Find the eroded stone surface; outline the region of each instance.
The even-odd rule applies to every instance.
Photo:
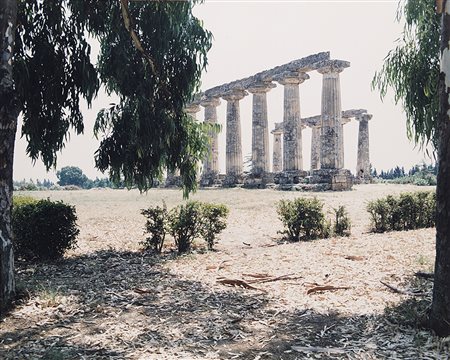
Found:
[[[253,94],[252,128],[252,174],[258,177],[269,171],[270,164],[269,147],[268,114],[267,116],[267,92],[276,86],[275,84],[262,82],[253,85],[253,86],[247,89],[247,91]]]
[[[242,177],[243,167],[241,133],[240,110],[239,101],[249,94],[242,90],[233,90],[221,96],[227,101],[226,135],[226,175],[230,177],[226,179],[228,182],[237,181]]]
[[[370,172],[370,166],[369,143],[369,131],[368,122],[373,116],[369,114],[363,114],[355,118],[359,122],[358,145],[356,176],[356,177],[362,179],[366,180],[370,180],[371,177]]]

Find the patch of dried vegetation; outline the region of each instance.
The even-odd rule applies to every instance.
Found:
[[[439,359],[448,356],[450,339],[438,339],[416,325],[429,306],[430,296],[420,297],[395,293],[379,281],[400,289],[430,293],[432,281],[415,279],[414,272],[432,270],[434,251],[434,229],[384,234],[367,234],[368,217],[365,211],[367,201],[387,195],[419,189],[411,186],[389,185],[364,185],[351,192],[317,194],[329,208],[345,205],[353,221],[352,234],[349,238],[336,238],[303,243],[276,245],[280,238],[281,225],[276,215],[275,204],[280,199],[314,195],[288,192],[240,190],[201,191],[193,197],[198,200],[223,203],[231,207],[229,225],[221,237],[217,252],[192,254],[178,258],[169,251],[162,257],[153,257],[139,251],[139,242],[143,237],[144,220],[139,211],[164,200],[169,207],[180,203],[181,193],[173,190],[153,190],[142,196],[133,191],[85,191],[38,193],[39,196],[60,199],[76,205],[81,229],[80,247],[60,263],[28,266],[18,263],[18,276],[24,297],[18,305],[2,322],[0,328],[0,358],[5,359],[253,359],[351,358],[356,359]]]

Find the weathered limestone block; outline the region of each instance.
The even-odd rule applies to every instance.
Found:
[[[323,190],[342,191],[351,189],[353,185],[353,179],[350,171],[346,169],[319,169],[311,172],[311,175],[309,179],[309,184],[318,184],[321,191]]]
[[[345,68],[350,66],[349,62],[334,60],[323,62],[323,66],[316,71],[323,75],[322,90],[322,102],[321,109],[322,122],[321,139],[321,154],[320,158],[321,164],[321,169],[341,169],[343,165],[339,156],[339,137],[342,114],[341,103],[340,80],[339,74]]]
[[[218,133],[214,131],[210,131],[208,135],[209,135],[209,152],[203,163],[203,170],[202,177],[200,182],[201,186],[210,186],[214,185],[217,176],[219,172],[218,155]],[[203,98],[200,104],[205,108],[204,115],[204,122],[213,125],[217,124],[217,108],[220,104],[220,99],[216,98]]]
[[[226,137],[226,174],[228,178],[224,180],[224,184],[238,183],[242,176],[243,170],[243,162],[242,151],[241,134],[240,111],[239,101],[249,94],[243,90],[233,90],[221,96],[227,101]]]
[[[369,141],[369,132],[368,121],[372,118],[372,114],[363,114],[355,118],[359,123],[358,146],[357,160],[356,177],[369,180],[371,178],[370,169]]]
[[[302,170],[303,166],[303,161],[301,152],[302,148],[301,130],[298,126],[300,119],[300,108],[299,85],[310,77],[305,73],[289,72],[282,74],[275,79],[277,81],[284,86],[284,106],[283,129],[283,171],[293,171]]]
[[[273,148],[272,171],[273,173],[277,173],[282,171],[283,167],[282,156],[282,138],[283,132],[282,127],[283,123],[275,123],[275,129],[271,132],[274,136]]]
[[[211,88],[205,91],[204,94],[209,97],[220,97],[224,94],[232,90],[242,90],[247,88],[256,82],[263,81],[265,82],[276,81],[275,78],[281,74],[287,72],[295,71],[298,72],[306,72],[314,70],[322,66],[324,62],[330,59],[330,52],[323,52],[321,53],[315,54],[296,60],[295,60],[283,65],[277,66],[271,69],[265,70],[249,77],[237,80]]]
[[[252,174],[255,176],[261,176],[270,169],[269,144],[268,119],[267,110],[267,92],[277,86],[273,83],[259,82],[246,89],[247,91],[253,94],[252,128]]]

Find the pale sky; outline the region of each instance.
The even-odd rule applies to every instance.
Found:
[[[402,27],[395,21],[397,1],[320,1],[258,1],[208,0],[203,4],[197,6],[194,13],[204,21],[204,26],[214,34],[213,46],[208,56],[209,66],[202,78],[202,90],[252,75],[258,72],[322,51],[331,51],[331,58],[349,61],[352,65],[341,73],[341,87],[342,109],[364,108],[374,116],[369,123],[370,139],[370,157],[372,165],[379,170],[391,168],[398,165],[408,168],[425,160],[431,162],[407,139],[405,118],[401,106],[394,106],[391,93],[382,103],[377,92],[371,91],[370,84],[375,71],[381,68],[384,56],[395,46],[395,40],[401,35]],[[68,165],[80,167],[89,178],[105,176],[94,169],[94,153],[98,145],[92,134],[92,127],[97,111],[112,101],[102,94],[90,109],[84,109],[86,130],[84,135],[72,137],[59,157],[57,169]],[[26,144],[18,132],[15,152],[14,179],[47,178],[56,181],[55,171],[47,173],[39,161],[33,166],[25,153]],[[320,114],[321,100],[321,75],[316,72],[309,72],[311,78],[300,86],[301,117],[307,117]],[[358,128],[356,120],[344,126],[345,156],[345,168],[355,171],[356,163]],[[251,118],[252,96],[250,95],[241,101],[242,138],[244,159],[251,154]],[[269,130],[273,129],[274,123],[282,121],[283,111],[283,86],[279,85],[268,94]],[[225,128],[226,101],[222,100],[222,104],[218,109],[218,120],[224,127],[219,137],[219,163],[223,173],[225,168]],[[304,168],[309,169],[311,131],[306,128],[303,132],[303,148]],[[197,115],[199,121],[203,119],[203,109]],[[270,151],[272,151],[272,134],[270,140]]]

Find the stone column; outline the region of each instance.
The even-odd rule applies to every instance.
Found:
[[[267,106],[267,92],[277,86],[272,83],[260,82],[262,83],[257,83],[248,88],[247,91],[253,94],[252,128],[252,174],[259,177],[265,173],[270,171],[269,140]]]
[[[221,97],[227,101],[226,135],[226,174],[233,177],[237,178],[241,176],[243,172],[243,161],[241,137],[240,109],[239,105],[239,101],[249,94],[243,90],[232,90]]]
[[[357,160],[356,177],[363,178],[370,178],[370,168],[369,145],[369,132],[368,121],[372,118],[372,114],[363,114],[355,118],[359,123],[358,146]]]
[[[311,126],[312,130],[311,145],[311,170],[316,170],[320,168],[320,160],[321,138],[320,140],[321,134],[321,128],[320,124],[315,125]]]
[[[344,158],[344,125],[351,121],[351,119],[349,118],[343,118],[342,117],[341,122],[339,129],[338,138],[338,166],[340,168],[344,168],[345,163]]]
[[[341,103],[340,80],[339,74],[345,68],[349,66],[349,62],[333,60],[325,62],[327,63],[317,71],[323,75],[323,79],[321,113],[322,120],[321,139],[321,153],[320,160],[322,169],[340,169],[344,165],[340,163],[339,152],[339,138],[342,114]]]
[[[214,176],[219,173],[218,158],[218,133],[214,131],[209,131],[209,151],[207,156],[204,161],[203,166],[203,176]],[[217,124],[217,108],[220,104],[220,99],[216,98],[206,98],[201,101],[201,105],[205,108],[204,113],[204,122],[213,125]]]
[[[303,83],[307,79],[309,79],[309,75],[304,73],[292,72],[282,74],[279,78],[275,80],[284,86],[284,106],[283,129],[283,171],[296,171],[302,169],[301,138],[301,131],[298,127],[300,116],[299,84]]]
[[[282,127],[283,123],[275,123],[275,129],[271,132],[274,136],[273,148],[272,171],[273,173],[277,173],[282,171],[283,167],[282,158],[282,136],[283,132]]]

